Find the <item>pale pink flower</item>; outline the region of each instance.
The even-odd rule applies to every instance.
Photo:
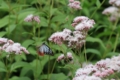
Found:
[[[110,21],[114,22],[119,19],[117,18],[120,18],[120,8],[119,10],[120,4],[120,0],[109,0],[109,3],[113,5],[114,6],[111,6],[105,9],[102,13],[103,14],[111,16],[109,18]]]
[[[80,22],[88,20],[89,18],[85,16],[77,16],[79,17],[75,17],[73,21],[75,23],[80,23]]]
[[[9,45],[10,44],[11,44],[15,43],[11,40],[8,40]]]
[[[39,24],[40,22],[39,16],[35,16],[32,14],[28,15],[24,20],[24,21],[29,22],[35,21],[36,22]]]
[[[102,12],[102,14],[109,15],[114,14],[118,14],[119,9],[116,7],[112,6],[107,8]]]
[[[49,41],[53,42],[57,44],[62,44],[66,37],[66,35],[62,32],[55,32],[57,33],[53,33],[49,39]]]
[[[5,43],[0,46],[0,50],[7,52],[8,52],[8,57],[9,55],[14,53],[15,54],[21,54],[23,52],[27,54],[29,54],[29,53],[24,46],[23,48],[20,43],[15,43],[11,40],[5,39],[7,41],[3,42]],[[2,42],[2,39],[1,40]]]
[[[73,31],[73,35],[78,38],[79,42],[80,40],[84,40],[86,36],[87,35],[82,32],[78,31]]]
[[[110,21],[113,21],[111,22],[118,20],[116,19],[120,18],[120,10],[116,7],[112,6],[107,8],[106,8],[102,13],[106,15],[110,15]]]
[[[82,75],[78,77],[74,77],[73,80],[102,80],[102,79],[93,75],[94,76],[90,76]]]
[[[120,7],[120,0],[109,0],[109,3],[117,7]]]
[[[84,21],[75,26],[75,30],[80,31],[85,30],[83,31],[87,31],[92,28],[95,23],[94,20],[87,20],[85,21]]]
[[[54,33],[50,36],[49,41],[53,42],[57,44],[62,44],[64,40],[65,41],[70,35],[71,31],[68,29],[64,29],[63,32],[58,32]]]
[[[95,76],[101,79],[108,77],[106,76],[110,76],[110,75],[115,73],[116,72],[120,72],[120,54],[119,56],[115,56],[110,59],[110,58],[105,59],[97,62],[95,65],[87,65],[84,67],[77,70],[76,73],[75,77],[72,79],[75,80],[76,77],[82,77],[83,75],[87,77],[91,76]]]
[[[120,0],[116,0],[114,4],[118,7],[120,7]]]
[[[32,21],[34,16],[32,15],[34,14],[31,14],[27,16],[24,20],[24,21],[29,22],[31,22]]]
[[[63,31],[63,33],[70,35],[72,32],[71,30],[65,28]]]
[[[29,54],[28,50],[24,47],[20,47],[20,50],[27,54]]]
[[[109,3],[112,4],[117,0],[109,0]]]
[[[7,38],[0,38],[0,44],[3,44],[7,42]]]
[[[74,28],[75,26],[75,30],[78,31],[87,31],[91,28],[92,28],[95,23],[94,20],[88,18],[88,17],[83,16],[79,16],[75,18],[74,19],[72,25]]]
[[[40,21],[39,16],[34,16],[33,19],[35,21],[38,23],[40,23]]]
[[[99,77],[97,77],[93,75],[91,76],[85,76],[87,77],[83,80],[103,80]]]
[[[95,71],[97,72],[93,73],[94,76],[101,77],[101,72],[99,71]]]
[[[66,57],[71,60],[73,60],[73,57],[71,52],[67,52],[67,56]]]
[[[82,9],[80,5],[80,2],[79,1],[69,0],[69,2],[68,6],[71,8],[78,10],[78,9]]]
[[[62,55],[58,56],[57,61],[59,62],[65,58],[64,54],[60,54]]]

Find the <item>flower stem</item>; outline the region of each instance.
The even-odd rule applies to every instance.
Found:
[[[48,58],[48,69],[47,80],[49,80],[49,76],[50,70],[49,72],[50,60],[50,55]]]
[[[119,32],[116,36],[116,40],[115,40],[113,52],[115,52],[117,45],[119,36]]]

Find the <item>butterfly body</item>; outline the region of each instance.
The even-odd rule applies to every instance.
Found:
[[[40,56],[44,56],[44,54],[49,55],[54,55],[51,49],[44,43],[38,48],[38,53]]]

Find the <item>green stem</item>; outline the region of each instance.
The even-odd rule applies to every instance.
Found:
[[[52,74],[53,71],[55,67],[57,61],[56,59],[52,68],[51,73]],[[50,74],[50,77],[48,78],[51,78],[51,76]]]
[[[9,54],[10,62],[10,67],[6,65],[7,69],[6,80],[9,80],[9,78],[11,74],[11,70],[9,69],[11,69],[11,65],[12,65],[15,54],[11,53]]]
[[[48,34],[51,34],[51,28],[50,30],[51,26],[51,15],[52,17],[51,11],[53,7],[54,1],[53,0],[49,0],[49,4],[50,6],[49,10],[48,23],[48,30],[47,28]]]
[[[103,4],[105,1],[106,0],[103,0],[101,4],[92,14],[90,18],[92,18],[97,11]]]
[[[48,58],[48,69],[47,80],[49,80],[49,76],[50,70],[49,72],[50,60],[50,55]]]
[[[119,32],[116,36],[116,40],[115,40],[113,52],[115,52],[117,45],[119,36]]]
[[[38,77],[38,73],[37,75],[38,70],[37,72],[38,68],[38,64],[39,56],[37,54],[36,59],[36,69],[35,80],[39,80],[37,79]]]
[[[86,49],[85,45],[86,47],[86,43],[84,43],[84,51],[86,63],[87,63],[87,58]]]
[[[112,31],[109,37],[108,42],[109,42],[113,33],[113,32],[115,29],[119,20],[118,18],[115,23],[112,27]]]

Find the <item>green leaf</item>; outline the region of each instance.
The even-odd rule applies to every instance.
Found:
[[[10,80],[32,80],[30,78],[26,77],[19,77],[15,76],[9,79]]]
[[[0,0],[0,10],[7,11],[9,10],[9,6],[7,4],[4,0]]]
[[[41,22],[40,23],[42,27],[47,27],[48,25],[47,19],[43,18],[45,17],[40,17]]]
[[[60,15],[62,16],[58,15],[52,18],[52,22],[55,22],[64,23],[66,18],[66,15]]]
[[[1,31],[0,33],[0,37],[2,37],[7,33],[5,31]]]
[[[113,56],[118,55],[120,54],[119,52],[111,52],[107,53],[108,54],[104,57],[109,57]]]
[[[34,41],[29,39],[27,40],[25,40],[22,44],[23,46],[27,48],[28,47],[34,43]]]
[[[100,58],[101,55],[99,51],[95,49],[86,49],[86,53],[90,53],[98,55]]]
[[[25,66],[27,67],[23,67],[21,71],[20,76],[30,75],[29,74],[28,72],[32,70],[32,67],[30,66]],[[32,74],[31,72],[30,74]]]
[[[46,63],[53,59],[56,57],[52,56],[44,55],[44,57],[39,57],[42,58],[38,60],[36,59],[34,60],[30,63],[32,67],[33,72],[37,75],[41,75],[40,74],[43,70],[44,67]],[[50,60],[49,59],[50,56]],[[37,65],[37,69],[36,67]]]
[[[36,55],[37,54],[37,50],[31,46],[28,48],[28,50],[30,53],[31,54]]]
[[[9,25],[6,29],[6,31],[10,33],[15,29],[16,25],[17,24],[13,24]]]
[[[7,16],[3,17],[5,18],[0,19],[0,28],[5,27],[9,22],[9,17]]]
[[[69,76],[67,76],[62,73],[57,73],[59,74],[50,74],[50,80],[69,80],[68,77]],[[48,75],[42,75],[40,78],[40,80],[46,80],[47,76]]]
[[[39,60],[37,60],[35,59],[34,61],[30,63],[33,68],[32,69],[35,74],[36,72],[36,75],[40,75],[40,73],[41,73],[43,69],[45,64],[47,61],[43,61],[45,62]],[[37,64],[37,69],[36,67]],[[42,62],[42,64],[40,63]]]
[[[35,13],[37,9],[33,8],[26,8],[28,9],[21,10],[19,13],[18,17],[19,23],[22,23],[24,21],[25,17],[31,14],[34,14]]]
[[[106,49],[106,48],[103,42],[101,42],[103,41],[98,38],[94,38],[89,36],[89,37],[86,38],[86,41],[91,42],[98,42],[105,51]]]
[[[21,55],[16,55],[15,58],[16,61],[19,61],[26,60],[26,58],[25,54],[19,54]]]
[[[97,7],[98,9],[101,5],[100,1],[98,0],[96,2]]]
[[[5,64],[4,63],[0,61],[0,72],[7,72],[6,67],[5,69]]]
[[[10,70],[13,71],[18,68],[29,65],[27,62],[16,62],[12,64]]]

